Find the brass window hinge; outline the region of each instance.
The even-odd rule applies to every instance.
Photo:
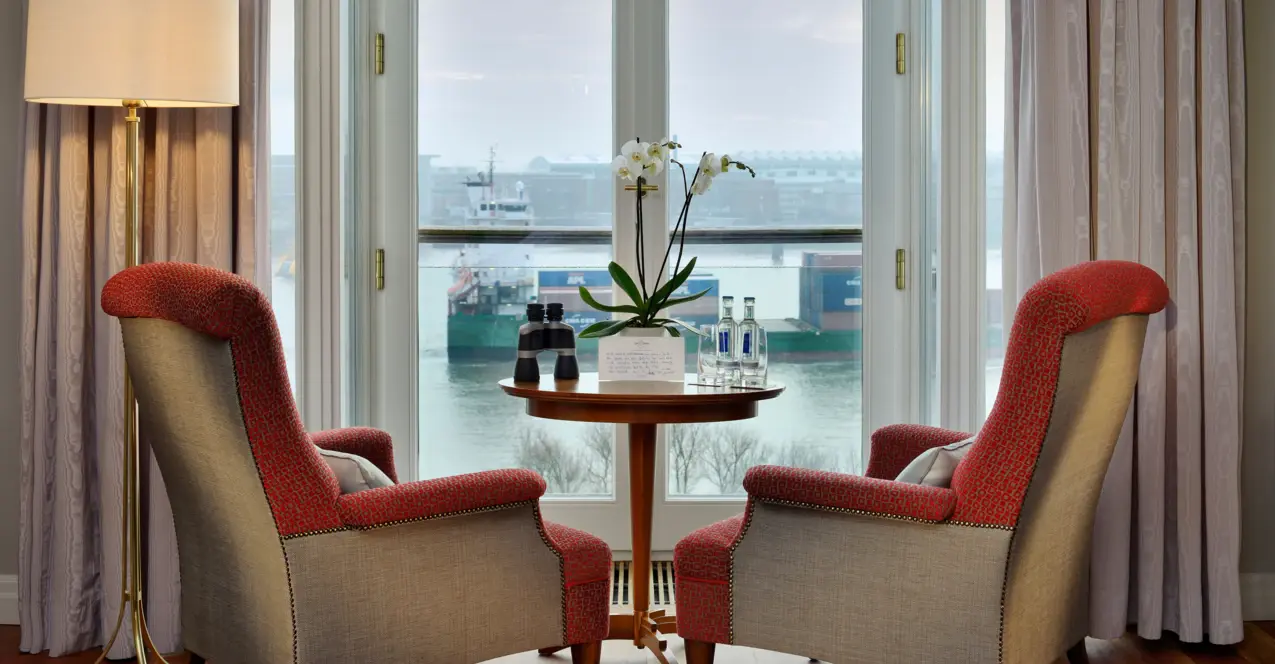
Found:
[[[906,286],[906,254],[905,250],[900,248],[896,250],[896,290],[905,290]]]
[[[901,75],[906,74],[906,37],[905,33],[896,33],[896,74]]]
[[[377,33],[375,39],[375,50],[374,57],[375,73],[382,76],[385,72],[385,35],[382,33]]]
[[[377,248],[375,252],[375,279],[376,291],[384,290],[385,284],[385,253],[384,249]]]

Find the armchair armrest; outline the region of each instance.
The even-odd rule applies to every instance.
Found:
[[[393,459],[393,447],[390,435],[383,431],[368,427],[349,427],[340,429],[334,429],[310,434],[311,441],[318,447],[327,450],[357,455],[367,459],[397,484],[398,480]]]
[[[546,481],[533,471],[520,469],[511,469],[482,472],[400,484],[343,495],[338,499],[337,507],[342,520],[348,527],[369,528],[498,508],[538,499],[546,490]]]
[[[970,438],[970,434],[925,425],[891,425],[879,429],[872,433],[869,462],[866,473],[866,477],[882,479],[894,479],[910,463],[923,452],[929,449],[946,445]]]
[[[834,510],[843,510],[904,519],[937,522],[947,519],[956,507],[956,494],[951,489],[913,484],[832,472],[773,466],[755,466],[747,472],[742,485],[752,498]]]

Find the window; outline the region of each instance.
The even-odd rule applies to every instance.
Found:
[[[722,177],[693,207],[686,255],[700,257],[693,286],[710,289],[710,295],[675,312],[693,323],[714,322],[724,295],[757,298],[757,314],[771,335],[771,377],[789,391],[747,423],[662,428],[656,504],[656,548],[670,548],[676,535],[739,511],[742,470],[759,461],[862,472],[866,431],[885,424],[921,420],[909,398],[916,366],[911,293],[895,288],[896,250],[912,252],[919,205],[909,184],[912,80],[894,72],[894,33],[911,22],[912,3],[809,0],[777,20],[773,0],[492,0],[477,8],[447,0],[352,2],[351,177],[344,184],[355,203],[348,219],[369,230],[366,251],[349,253],[348,274],[372,273],[361,255],[384,250],[385,289],[357,286],[350,276],[348,344],[365,350],[366,365],[350,368],[351,392],[369,403],[364,423],[390,430],[404,480],[514,466],[532,467],[549,480],[548,516],[602,535],[618,550],[628,547],[627,439],[618,427],[532,419],[494,384],[511,373],[517,337],[527,302],[562,302],[576,330],[607,316],[584,306],[576,291],[583,283],[605,303],[612,293],[606,265],[612,258],[634,270],[631,248],[633,194],[615,186],[610,159],[629,138],[674,138],[685,145],[677,156],[693,168],[703,150],[726,153],[753,166],[759,175]],[[669,205],[646,206],[647,234],[668,234],[681,181],[666,170],[659,194]],[[362,47],[378,32],[385,33],[386,72],[363,78]],[[583,340],[577,346],[582,371],[595,370],[596,342]],[[909,263],[903,282],[915,283],[921,269]],[[694,345],[688,339],[688,369],[693,371]],[[554,360],[540,356],[542,373]]]
[[[862,247],[858,240],[863,226],[863,111],[864,101],[863,4],[858,0],[809,0],[787,9],[783,21],[776,21],[772,0],[680,0],[669,3],[669,124],[684,145],[681,156],[692,168],[703,151],[725,152],[759,170],[755,179],[739,173],[721,179],[692,206],[689,228],[770,229],[775,239],[763,244],[696,244],[687,254],[699,256],[697,289],[715,289],[680,316],[700,325],[717,321],[720,296],[734,296],[736,320],[742,318],[744,296],[756,297],[757,317],[769,334],[770,378],[788,386],[781,403],[762,408],[759,417],[744,422],[670,427],[668,434],[668,490],[671,495],[742,495],[742,473],[754,464],[771,463],[862,473],[863,383],[862,366],[863,336]],[[785,241],[784,233],[817,229],[840,230],[826,243]],[[670,204],[680,207],[681,178],[671,177]],[[819,174],[840,169],[852,174],[846,181]]]
[[[534,468],[547,479],[550,495],[611,495],[613,491],[613,426],[531,419],[521,412],[523,404],[494,389],[495,382],[512,373],[514,349],[527,302],[563,301],[568,321],[580,328],[605,316],[587,307],[575,292],[579,284],[611,287],[606,268],[611,256],[609,235],[595,235],[592,244],[510,243],[475,235],[460,239],[443,231],[523,228],[610,229],[613,203],[611,58],[580,55],[611,53],[612,3],[592,0],[510,1],[469,4],[446,0],[420,0],[418,10],[418,215],[421,225],[417,298],[418,331],[419,477],[428,478],[513,466]],[[580,340],[581,371],[597,370],[589,352],[597,343]],[[552,371],[550,355],[541,355],[542,371]]]
[[[986,0],[986,50],[985,54],[986,108],[986,280],[985,295],[986,329],[985,410],[989,414],[999,387],[1010,323],[1005,311],[1005,296],[1002,282],[1003,222],[1005,211],[1005,92],[1007,49],[1007,0]]]
[[[295,394],[297,359],[297,307],[295,285],[297,270],[295,250],[296,240],[296,189],[295,12],[292,2],[278,1],[270,4],[269,120],[270,124],[269,147],[269,251],[272,278],[269,292],[282,341],[291,384]]]

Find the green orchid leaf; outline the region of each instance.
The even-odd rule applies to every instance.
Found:
[[[653,315],[665,308],[664,301],[684,283],[685,283],[693,271],[696,264],[697,258],[693,256],[685,267],[671,279],[657,290],[651,297],[646,309],[649,314]]]
[[[692,324],[676,319],[657,318],[650,322],[666,327],[664,328],[672,330],[674,325],[683,327],[699,337],[703,337],[708,336],[703,334],[695,327]]]
[[[707,294],[712,289],[709,288],[689,296],[679,298],[675,298],[667,300],[661,304],[661,309],[667,309],[677,305],[697,300]]]
[[[577,338],[600,338],[614,335],[630,325],[635,319],[634,318],[612,321],[601,321],[590,326],[579,334]]]
[[[582,300],[589,306],[596,310],[606,312],[617,313],[626,313],[636,315],[642,314],[637,306],[631,305],[606,305],[598,302],[584,286],[579,286],[579,292]]]
[[[578,333],[578,338],[592,338],[595,333],[611,325],[615,321],[609,320],[603,320],[594,323],[588,326]]]
[[[677,338],[681,337],[681,333],[675,327],[671,326],[665,326],[665,328],[669,334],[673,337]]]
[[[629,297],[638,310],[637,314],[642,315],[646,310],[647,303],[634,281],[622,267],[617,263],[613,261],[608,265],[608,270],[613,280]]]

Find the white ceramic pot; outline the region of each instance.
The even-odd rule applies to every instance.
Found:
[[[628,327],[621,330],[617,336],[630,337],[655,338],[667,336],[667,331],[662,327],[650,328]]]

